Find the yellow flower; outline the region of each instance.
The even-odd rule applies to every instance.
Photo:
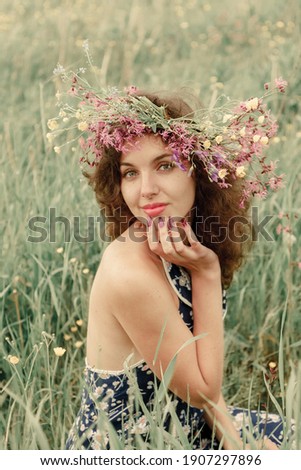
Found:
[[[53,350],[56,356],[60,357],[64,355],[66,351],[67,350],[61,347],[56,347],[54,348],[53,349]]]
[[[78,326],[82,326],[83,325],[83,321],[84,320],[80,319],[76,321],[76,323]]]
[[[79,349],[83,344],[83,341],[76,341],[75,343],[75,347]]]
[[[259,102],[258,98],[256,97],[254,98],[249,100],[245,103],[247,110],[247,111],[256,110],[258,108]]]
[[[218,171],[218,176],[220,179],[224,179],[227,174],[228,174],[228,170],[226,169],[222,169]]]
[[[211,147],[211,143],[210,140],[205,140],[207,141],[204,141],[203,145],[205,149],[209,149]]]
[[[70,328],[71,332],[75,333],[73,332],[76,332],[78,330],[77,326],[73,326]]]
[[[67,341],[71,340],[72,337],[70,336],[72,335],[64,334],[64,340]]]
[[[50,130],[54,130],[58,128],[58,124],[56,120],[52,119],[49,119],[47,123],[47,125]]]
[[[9,362],[14,365],[17,365],[20,361],[20,360],[17,356],[13,356],[9,355],[8,358]]]
[[[264,137],[261,137],[260,141],[263,145],[267,145],[269,141],[269,138],[266,136],[262,136]]]
[[[217,144],[219,144],[223,141],[223,137],[221,135],[217,135],[219,136],[216,136],[215,140]]]
[[[77,124],[79,125],[77,126],[80,131],[86,131],[88,128],[88,123],[85,121],[83,121]]]
[[[244,166],[240,166],[236,168],[236,176],[239,178],[244,178],[246,174],[245,168]]]

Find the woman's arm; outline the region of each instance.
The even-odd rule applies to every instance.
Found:
[[[235,429],[232,418],[228,411],[224,398],[223,398],[222,393],[217,403],[212,406],[205,405],[204,409],[206,422],[214,431],[216,437],[221,444],[224,450],[234,450],[251,449],[250,444],[244,444],[237,430]],[[278,447],[271,440],[266,438],[266,439],[257,441],[255,446],[259,449],[274,450],[278,450]]]

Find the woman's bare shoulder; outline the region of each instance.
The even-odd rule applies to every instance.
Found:
[[[105,249],[95,278],[94,283],[99,285],[100,283],[110,289],[109,295],[113,295],[118,290],[122,289],[125,284],[136,282],[140,285],[151,282],[155,282],[157,276],[160,276],[160,272],[158,269],[158,263],[155,262],[150,254],[146,241],[139,239],[131,238],[131,234],[128,230],[123,236],[115,240]]]

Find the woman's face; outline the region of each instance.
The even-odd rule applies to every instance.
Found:
[[[134,144],[130,145],[126,152],[122,153],[120,161],[121,185],[121,192],[125,202],[133,215],[141,220],[145,222],[148,218],[163,217],[169,216],[182,218],[188,215],[193,206],[195,198],[195,181],[192,176],[188,176],[187,171],[183,171],[173,162],[172,153],[159,136],[151,135],[147,135],[135,140]]]

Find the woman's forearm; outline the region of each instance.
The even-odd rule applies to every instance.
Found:
[[[211,392],[210,396],[213,401],[217,401],[220,395],[223,377],[224,335],[222,313],[222,291],[220,274],[218,270],[215,272],[206,274],[192,273],[192,291],[193,293],[192,300],[194,319],[194,327],[193,332],[194,336],[201,335],[205,335],[201,339],[196,342],[197,355],[200,371],[205,382]]]

